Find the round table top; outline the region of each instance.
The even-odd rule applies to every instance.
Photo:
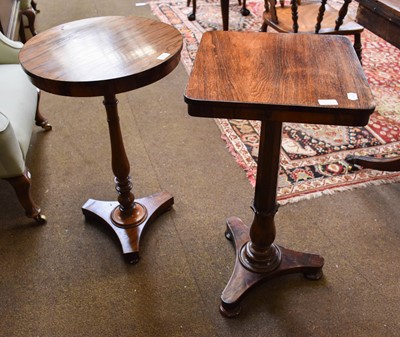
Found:
[[[179,63],[182,46],[182,36],[176,29],[159,21],[133,16],[109,16],[91,18],[75,21],[57,26],[38,34],[26,42],[19,55],[21,65],[35,86],[45,91],[60,95],[81,97],[102,96],[124,92],[139,88],[152,83],[162,78],[171,72]]]

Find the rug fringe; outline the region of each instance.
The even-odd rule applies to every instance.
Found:
[[[325,190],[312,192],[303,195],[293,196],[278,196],[278,201],[280,205],[284,205],[294,203],[305,200],[310,200],[324,196],[333,195],[338,192],[342,192],[351,191],[351,190],[364,188],[370,186],[376,186],[395,183],[400,183],[400,176],[396,176],[398,177],[380,179],[376,180],[367,181],[360,183],[347,186],[343,186],[331,188]]]

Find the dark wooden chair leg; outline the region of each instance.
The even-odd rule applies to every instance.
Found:
[[[31,197],[30,188],[31,190],[31,184],[30,173],[27,167],[23,175],[15,177],[5,179],[11,184],[15,191],[18,199],[20,203],[25,210],[26,217],[32,218],[39,223],[43,224],[47,222],[46,217],[41,213],[41,209],[35,204]]]
[[[362,62],[362,51],[361,34],[359,33],[354,35],[354,48],[358,57],[360,61],[361,64]]]
[[[268,26],[269,25],[265,22],[264,21],[260,29],[260,32],[267,32]]]
[[[229,18],[229,12],[228,14],[229,6],[229,0],[221,0],[221,7],[223,23],[223,30],[227,31],[228,30],[229,22],[228,24]],[[246,0],[243,0],[243,5],[241,0],[238,0],[239,5],[243,7],[239,10],[242,16],[247,16],[251,13],[250,12],[246,7]],[[193,0],[193,11],[192,13],[188,15],[188,20],[192,21],[196,20],[196,0]],[[187,5],[189,8],[191,1],[191,0],[187,0]]]
[[[26,41],[25,29],[24,26],[22,18],[20,24],[19,29],[19,33],[21,42],[23,43],[27,42]]]
[[[28,21],[28,27],[32,35],[33,36],[37,35],[37,33],[35,29],[35,22],[36,14],[35,10],[31,7],[22,11],[21,13],[27,17]]]
[[[52,126],[48,121],[40,112],[39,106],[41,94],[40,90],[38,90],[38,97],[36,111],[35,120],[35,124],[38,126],[42,127],[45,131],[49,131],[52,130]]]
[[[193,9],[192,13],[188,15],[188,20],[190,21],[194,21],[196,18],[196,14],[197,4],[196,0],[193,0]],[[188,7],[190,4],[190,0],[188,0]]]
[[[220,0],[221,6],[221,12],[222,16],[223,28],[224,31],[228,31],[229,29],[229,0]]]
[[[240,12],[242,15],[243,16],[247,16],[251,13],[250,12],[246,7],[246,0],[243,0],[243,4],[241,9]],[[241,1],[239,1],[239,5],[241,5]]]

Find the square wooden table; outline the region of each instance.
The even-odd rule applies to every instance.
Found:
[[[278,178],[282,128],[282,122],[325,124],[356,126],[366,125],[375,107],[372,94],[360,63],[349,40],[341,36],[322,36],[310,34],[288,34],[245,32],[206,32],[202,38],[192,72],[189,79],[184,98],[190,115],[199,117],[261,120],[261,128],[256,185],[253,205],[254,219],[249,228],[238,217],[227,218],[226,238],[234,241],[236,257],[233,273],[222,294],[220,310],[223,315],[230,317],[239,314],[241,300],[256,284],[284,274],[302,272],[307,278],[318,279],[322,277],[323,258],[318,255],[292,251],[274,243],[276,230],[274,218],[278,208],[276,196]]]

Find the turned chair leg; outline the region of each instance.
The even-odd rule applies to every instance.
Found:
[[[197,0],[193,0],[193,9],[192,13],[188,15],[188,20],[190,21],[194,21],[196,18]],[[190,5],[191,0],[188,0],[187,3],[189,7]]]
[[[240,14],[241,12],[242,16],[247,16],[251,13],[250,12],[246,7],[246,0],[243,0],[243,6],[242,4],[242,0],[238,0],[238,4],[243,7],[240,10]],[[193,0],[193,9],[192,13],[188,15],[188,19],[189,21],[193,21],[196,20],[196,11],[197,7],[196,0]],[[189,7],[191,2],[191,0],[187,0],[187,7]],[[224,14],[222,14],[223,16],[224,18]]]
[[[42,127],[45,131],[49,131],[52,130],[52,126],[48,121],[40,112],[39,106],[41,94],[41,92],[38,88],[37,93],[38,91],[38,97],[36,109],[35,122],[36,125]]]
[[[242,5],[242,1],[240,0],[239,1],[238,0],[240,6],[241,4],[242,6],[242,8],[240,10],[240,14],[241,12],[242,16],[246,16],[250,15],[250,11],[247,9],[246,4],[246,0],[243,0],[243,5]]]
[[[267,32],[268,26],[268,24],[264,21],[260,29],[260,32]]]
[[[36,11],[31,7],[21,11],[21,21],[19,29],[20,39],[21,37],[21,42],[25,43],[26,41],[24,21],[22,16],[25,15],[28,20],[28,27],[32,35],[33,36],[37,35],[37,33],[35,27]]]
[[[22,17],[21,20],[19,28],[19,31],[20,39],[22,43],[26,43],[26,38],[24,25],[22,21]]]
[[[15,177],[5,179],[11,184],[15,191],[18,199],[20,203],[25,210],[26,217],[32,218],[39,223],[43,224],[47,222],[46,217],[41,213],[41,209],[35,204],[31,197],[30,188],[31,190],[31,184],[30,173],[27,167],[23,175]]]

